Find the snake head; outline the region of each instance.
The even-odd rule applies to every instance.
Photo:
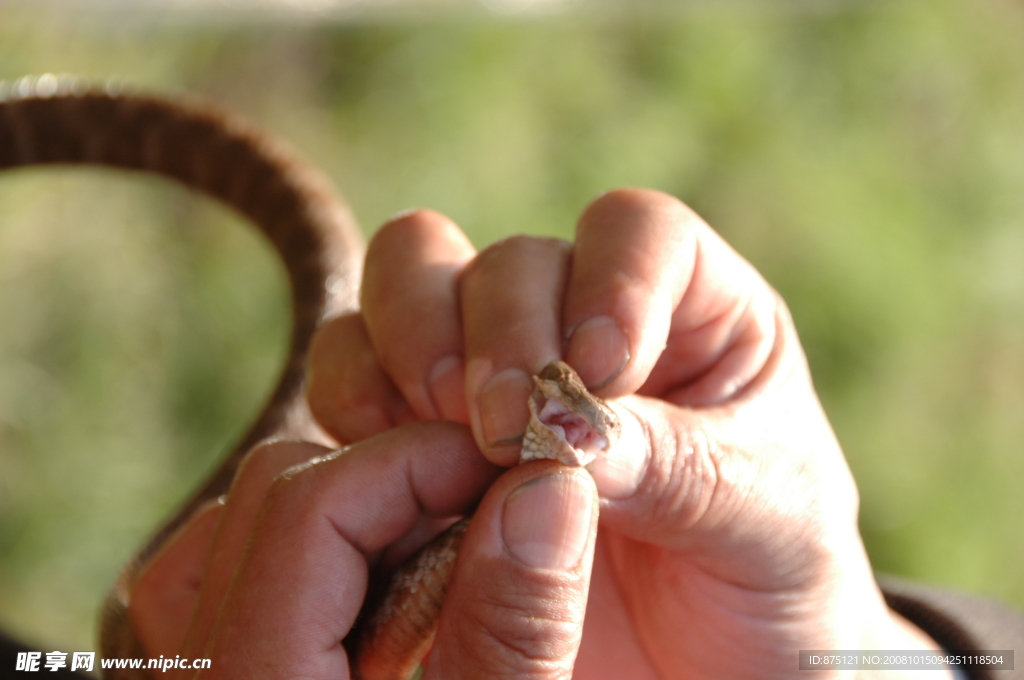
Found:
[[[585,466],[610,447],[618,437],[621,429],[618,418],[605,402],[588,391],[574,370],[565,362],[556,361],[549,363],[534,379],[535,389],[529,400],[530,421],[524,437],[520,462],[536,459],[556,459],[566,465]]]

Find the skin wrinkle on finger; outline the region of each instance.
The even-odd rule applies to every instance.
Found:
[[[772,354],[773,358],[766,365],[764,373],[773,375],[780,369],[788,373],[793,370],[791,364],[804,365],[799,361],[795,362],[784,359],[785,356],[791,356],[794,352],[783,352],[783,346],[785,342],[786,333],[780,329],[776,336],[778,343]],[[706,448],[711,454],[707,456],[690,457],[694,459],[702,459],[706,458],[716,464],[717,473],[716,478],[720,480],[736,477],[734,475],[725,473],[721,466],[721,462],[736,454],[742,452],[742,449],[738,449],[734,446],[727,447],[719,450],[724,451],[730,450],[734,452],[728,456],[723,456],[722,453],[715,455],[712,450],[714,447],[709,443]],[[840,499],[837,505],[847,507],[847,512],[851,517],[855,517],[856,511],[856,505],[855,500],[851,503]],[[751,389],[757,389],[758,382],[765,384],[771,381],[772,375],[759,375],[752,384]],[[691,436],[696,432],[702,432],[707,433],[707,431],[699,428],[684,428],[681,434]],[[655,497],[659,496],[671,498],[676,495],[673,493],[668,493],[664,490],[661,490],[652,492]],[[731,516],[735,515],[735,511],[725,513],[724,518],[718,520],[715,524],[720,524],[722,521],[731,522]],[[784,324],[785,314],[785,309],[778,309],[778,324]],[[825,458],[826,463],[833,458],[841,461],[841,456],[838,452],[838,448],[836,446],[835,455]],[[789,473],[780,474],[783,482],[784,482],[792,477]],[[736,494],[735,489],[733,489],[733,495],[738,495],[742,497],[749,496],[749,492]],[[769,502],[767,507],[776,507],[778,502]],[[666,475],[671,479],[680,475]],[[653,524],[658,525],[662,523],[657,521]],[[748,482],[747,487],[754,488]],[[851,521],[851,526],[855,526],[855,522]],[[698,477],[701,475],[691,475],[691,477]],[[738,468],[749,467],[749,464]],[[832,436],[830,432],[824,436]],[[609,521],[614,521],[614,516],[612,513],[612,519]],[[780,476],[777,470],[775,476]],[[735,482],[730,485],[735,487]],[[795,543],[791,539],[790,543]],[[674,522],[669,521],[670,525]],[[784,505],[778,507],[785,507],[785,503]],[[784,484],[781,488],[785,488]],[[846,476],[849,476],[847,471]],[[850,531],[855,531],[855,528]],[[707,529],[705,526],[705,533]]]
[[[520,592],[499,600],[490,597],[467,607],[457,631],[448,633],[460,641],[458,666],[486,670],[488,678],[520,678],[524,677],[553,678],[570,677],[575,654],[567,655],[566,650],[578,650],[585,611],[578,607],[571,607],[568,612],[553,606],[547,598],[528,598]],[[450,674],[433,672],[432,664],[428,662],[426,678],[450,677]],[[508,603],[512,598],[524,600],[520,606],[513,606]],[[451,667],[440,662],[437,667]],[[487,611],[487,617],[478,613]]]
[[[648,415],[639,417],[650,451],[645,475],[632,499],[639,502],[640,507],[626,510],[646,519],[634,525],[643,527],[645,534],[632,536],[678,550],[681,537],[705,520],[717,497],[721,495],[722,472],[716,452],[720,450],[713,442],[698,416],[691,415],[683,421],[691,426],[685,426],[677,419],[670,416],[656,419]],[[671,412],[672,406],[652,403],[651,408]],[[634,409],[643,413],[645,403],[634,405]],[[658,427],[654,424],[659,420],[669,427]],[[613,513],[619,508],[613,503],[609,510]]]
[[[556,658],[560,658],[562,649],[578,645],[583,616],[583,611],[577,606],[563,607],[564,603],[554,603],[546,593],[531,593],[516,589],[511,593],[506,593],[500,596],[481,596],[476,606],[470,608],[464,625],[472,627],[487,639],[491,648],[501,648],[508,651],[515,660],[530,665],[543,665]],[[486,612],[490,615],[499,614],[491,618],[475,615],[475,612]],[[545,585],[545,590],[558,590],[559,586]],[[522,670],[522,665],[515,663],[509,665]],[[523,629],[520,622],[525,622],[529,625]]]
[[[552,461],[539,461],[515,467],[500,478],[481,503],[462,545],[454,578],[446,597],[435,647],[428,659],[424,678],[470,677],[509,678],[569,678],[578,646],[585,612],[597,519],[597,498],[588,474],[581,469],[563,467]],[[523,489],[541,489],[534,484],[550,476],[571,475],[591,491],[575,501],[589,500],[594,510],[588,523],[586,556],[571,568],[534,568],[517,560],[503,543],[503,523],[510,499]]]
[[[685,386],[697,383],[714,368],[720,357],[730,349],[721,339],[735,327],[734,319],[739,314],[735,308],[729,308],[706,320],[704,324],[686,332],[687,340],[686,344],[674,343],[671,340],[684,334],[680,331],[670,330],[670,343],[663,352],[652,372],[651,376],[638,392],[648,396],[662,396],[670,388],[681,385]],[[702,404],[696,403],[685,405],[698,406]]]
[[[608,525],[634,540],[650,543],[675,551],[701,552],[709,537],[720,535],[726,528],[735,524],[741,512],[757,516],[757,509],[749,507],[750,502],[766,502],[754,490],[749,457],[743,448],[725,444],[706,427],[701,416],[695,414],[676,422],[689,424],[672,425],[672,416],[653,415],[656,410],[670,411],[672,406],[649,401],[650,410],[634,405],[641,414],[646,410],[649,415],[641,418],[652,446],[651,462],[635,496],[618,501],[604,500],[604,517]],[[768,523],[767,515],[753,535],[745,530],[733,536],[732,542],[737,544],[752,541]],[[751,574],[744,574],[748,584]]]
[[[540,659],[531,659],[529,655],[517,649],[520,645],[514,643],[505,647],[499,637],[503,631],[499,629],[490,630],[485,622],[469,617],[468,623],[485,632],[483,638],[493,644],[481,643],[477,637],[471,642],[461,642],[457,648],[457,655],[462,665],[482,672],[480,676],[490,679],[535,677],[544,679],[567,678],[571,677],[571,672]],[[429,658],[423,680],[442,680],[447,677],[461,677],[461,675],[450,672],[433,672],[434,666],[443,667],[444,663],[431,663]],[[505,654],[495,653],[494,648],[508,650]],[[533,672],[523,671],[523,667],[533,667]]]
[[[351,534],[349,528],[330,514],[326,519],[339,537],[365,555],[376,555],[415,528],[414,524],[398,535],[390,536],[386,539],[380,538],[371,543],[364,542],[366,538],[357,534]],[[395,518],[385,524],[389,529],[396,523],[405,524],[401,519],[411,514],[418,515],[427,513],[424,502],[413,493],[413,497],[406,502],[388,506],[384,515]],[[407,487],[411,492],[414,487],[410,466],[405,464],[402,471]],[[375,518],[361,518],[364,524],[374,523]]]
[[[680,385],[663,397],[679,405],[694,407],[711,407],[735,399],[763,370],[776,343],[777,328],[774,319],[776,296],[753,294],[744,303],[690,332],[696,334],[706,331],[710,335],[721,335],[725,339],[716,341],[711,338],[714,355],[692,375],[674,376]]]
[[[689,285],[680,301],[680,306],[690,306],[690,312],[696,320],[707,315],[707,307],[720,307],[722,299],[731,300],[740,299],[765,285],[764,280],[747,260],[738,253],[715,231],[705,223],[701,222],[695,231],[693,271]]]
[[[692,285],[673,314],[669,345],[640,391],[644,395],[666,397],[680,405],[707,406],[727,401],[741,391],[757,372],[771,350],[777,330],[774,311],[780,302],[777,294],[743,259],[708,228],[706,232],[713,245],[710,249],[704,240],[698,240],[699,251]],[[715,284],[710,275],[705,273],[712,263],[725,258],[725,269],[719,275],[735,272],[727,284]],[[716,300],[715,304],[694,305],[693,298]],[[734,280],[747,281],[742,288],[730,294],[727,287],[738,288]]]
[[[696,232],[693,271],[690,282],[678,305],[686,312],[684,318],[693,318],[698,326],[702,319],[713,314],[710,310],[724,306],[733,306],[756,291],[770,288],[754,267],[730,246],[721,236],[705,223],[701,223]],[[682,332],[688,330],[683,326]]]
[[[747,300],[730,337],[726,342],[727,350],[720,358],[715,368],[704,378],[708,385],[702,397],[705,403],[712,404],[722,403],[732,398],[744,389],[764,368],[775,345],[776,329],[774,307],[776,297],[758,291]]]

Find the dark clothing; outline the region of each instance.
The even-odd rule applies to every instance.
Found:
[[[1024,614],[987,599],[880,575],[878,579],[889,606],[922,629],[946,650],[967,651],[996,650],[1015,650],[1015,657],[1024,653]],[[1024,680],[1024,659],[1015,658],[1015,669],[995,671],[965,668],[962,672],[972,680]]]

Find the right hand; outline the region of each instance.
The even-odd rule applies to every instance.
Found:
[[[360,313],[331,322],[316,338],[310,364],[310,404],[318,420],[340,441],[359,441],[404,422],[441,418],[470,424],[480,451],[495,464],[513,464],[526,420],[525,403],[531,376],[552,359],[564,358],[597,393],[616,402],[628,436],[592,468],[602,505],[593,581],[576,673],[589,678],[797,676],[797,649],[933,649],[935,642],[887,608],[875,581],[857,529],[858,491],[816,395],[793,323],[781,298],[747,262],[680,201],[659,192],[629,189],[603,194],[583,212],[574,243],[514,236],[477,253],[454,223],[435,213],[417,210],[390,221],[374,238],[368,251]],[[508,677],[564,666],[538,655],[520,654]],[[445,639],[443,626],[437,645],[454,653],[466,643]]]

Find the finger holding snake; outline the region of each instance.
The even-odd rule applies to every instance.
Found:
[[[363,313],[351,314],[330,321],[320,330],[311,348],[308,394],[309,405],[322,426],[340,442],[355,442],[406,421],[439,419],[469,423],[464,394],[464,354],[458,306],[457,277],[476,252],[466,237],[450,220],[432,211],[420,210],[400,214],[380,228],[370,245],[361,287]],[[389,340],[397,336],[411,341],[400,347]]]
[[[873,577],[857,528],[857,492],[840,448],[817,399],[793,323],[783,302],[753,267],[680,201],[655,191],[630,189],[610,192],[595,200],[582,215],[573,246],[545,239],[513,238],[487,248],[461,270],[453,265],[447,275],[460,292],[456,309],[446,297],[442,327],[461,326],[466,375],[466,401],[476,443],[491,461],[508,465],[529,417],[523,405],[530,376],[551,359],[564,356],[596,394],[613,399],[624,429],[623,440],[590,466],[603,503],[587,618],[576,668],[579,677],[744,677],[752,666],[785,676],[795,649],[931,648],[935,642],[888,610]],[[365,300],[364,316],[393,320],[368,326],[373,348],[385,355],[420,352],[401,321],[425,301],[397,290],[393,296]],[[401,238],[371,252],[367,268],[388,279],[390,262],[405,261]],[[458,599],[461,589],[486,586],[458,575],[448,597]],[[435,649],[458,650],[458,641],[446,641],[444,616]],[[450,339],[444,351],[456,355],[460,343]]]
[[[460,552],[460,570],[476,587],[456,589],[446,604],[447,639],[457,638],[478,654],[450,654],[440,647],[431,655],[429,677],[440,671],[446,677],[567,678],[579,643],[597,521],[596,494],[587,473],[548,462],[515,468],[492,485],[499,470],[481,458],[465,426],[437,422],[409,425],[289,469],[268,486],[263,471],[240,476],[231,494],[242,499],[263,496],[256,514],[242,501],[236,522],[252,522],[225,593],[204,587],[184,652],[212,658],[212,668],[198,676],[215,678],[290,677],[330,678],[347,677],[350,661],[339,641],[348,635],[366,594],[368,573],[388,548],[414,528],[423,516],[441,517],[464,511],[489,486]],[[214,625],[205,630],[203,612],[214,612]]]
[[[201,655],[223,598],[239,562],[266,493],[276,477],[287,469],[330,451],[324,447],[310,443],[281,441],[262,444],[251,450],[240,467],[227,496],[200,509],[146,566],[133,587],[129,614],[143,646],[152,656],[182,654]]]

